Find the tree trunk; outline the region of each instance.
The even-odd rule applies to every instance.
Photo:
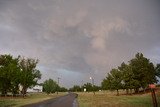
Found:
[[[14,87],[12,89],[12,94],[15,98],[16,94],[18,94],[18,86]]]
[[[1,95],[2,93],[2,96],[6,97],[7,93],[7,90],[2,90]]]
[[[119,96],[119,92],[117,88],[117,96]]]
[[[24,87],[23,87],[22,92],[23,97],[24,99],[27,89]]]
[[[146,88],[143,88],[144,93],[146,93]]]
[[[130,95],[132,95],[132,89],[130,89]]]
[[[139,93],[139,88],[136,88],[135,91],[136,94]]]
[[[128,96],[129,91],[130,90],[126,89],[126,93]]]
[[[95,91],[93,91],[93,92],[95,96]]]

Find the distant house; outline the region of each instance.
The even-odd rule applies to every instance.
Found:
[[[43,86],[37,85],[32,88],[28,88],[27,91],[28,92],[42,92],[43,88]]]

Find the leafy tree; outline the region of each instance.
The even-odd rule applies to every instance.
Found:
[[[113,69],[110,71],[111,77],[112,75],[111,89],[116,90],[117,90],[117,95],[119,95],[119,89],[123,88],[122,87],[122,82],[121,84],[122,79],[122,75],[120,71],[117,69]]]
[[[122,83],[121,81],[122,85],[122,87],[124,90],[125,88],[128,95],[129,92],[129,88],[130,90],[132,95],[132,90],[136,84],[137,83],[139,82],[136,80],[134,80],[134,76],[131,66],[124,63],[124,62],[121,64],[122,65],[118,67],[118,68],[122,74]]]
[[[101,84],[102,88],[102,89],[107,90],[112,90],[112,81],[113,79],[110,73],[108,73],[108,76],[103,80]]]
[[[126,68],[127,64],[126,65],[123,61],[120,67],[119,65],[118,68],[121,72]]]
[[[20,73],[20,69],[18,64],[19,60],[19,58],[14,58],[16,59],[13,59],[12,65],[11,63],[9,67],[10,73],[11,74],[9,78],[11,79],[11,91],[13,95],[18,94],[19,90],[20,78],[21,77]]]
[[[112,69],[106,78],[107,79],[104,79],[102,83],[102,87],[105,89],[113,90],[117,90],[117,95],[119,95],[119,89],[123,88],[122,87],[122,82],[121,84],[122,80],[122,73],[117,69]]]
[[[43,91],[47,93],[47,94],[54,93],[57,91],[58,84],[53,80],[51,79],[47,79],[49,80],[44,81],[43,86]]]
[[[85,87],[86,89],[86,91],[89,92],[93,91],[93,87],[91,83],[87,83],[82,86],[84,90]]]
[[[144,90],[148,85],[149,84],[157,82],[155,75],[156,74],[153,63],[151,63],[149,59],[145,58],[142,53],[137,53],[133,59],[129,61],[129,65],[131,66],[132,71],[134,75],[133,79],[136,81],[135,84],[136,82],[135,87],[135,91],[138,92],[140,87],[142,87]]]
[[[22,93],[23,91],[23,96],[26,92],[27,88],[32,86],[36,85],[38,79],[40,79],[41,75],[39,70],[35,69],[38,62],[37,60],[31,59],[26,59],[22,58],[19,56],[16,58],[14,58],[10,55],[0,55],[0,88],[1,94],[6,95],[8,91],[9,92],[12,92],[13,95],[17,94],[19,91],[19,86],[20,84],[23,88]]]
[[[129,88],[132,92],[132,89],[136,88],[138,86],[139,88],[140,83],[139,85],[139,81],[135,80],[134,77],[134,76],[131,66],[127,65],[126,64],[122,71],[123,75],[122,74],[123,82],[123,88],[125,88],[127,92],[128,95],[128,93]]]
[[[78,92],[82,91],[80,86],[76,85],[73,86],[73,87],[69,89],[69,91]]]
[[[132,91],[133,88],[137,94],[138,91],[139,93],[139,88],[143,88],[145,92],[145,90],[148,86],[149,84],[156,83],[157,81],[156,76],[159,77],[160,77],[160,64],[157,64],[157,65],[155,68],[152,62],[150,62],[150,60],[144,57],[142,53],[137,53],[134,58],[130,60],[128,65],[123,62],[118,68],[119,69],[112,69],[108,75],[102,82],[101,84],[103,89],[117,90],[117,94],[118,94],[118,90],[116,89],[125,88],[127,90],[127,94],[129,89]]]
[[[69,90],[64,87],[60,87],[59,91],[62,92],[67,92]]]
[[[18,87],[20,79],[18,78],[20,77],[19,74],[20,73],[19,70],[20,72],[18,65],[19,58],[14,58],[10,55],[0,55],[0,90],[3,95],[6,95],[8,91],[10,91],[14,94],[17,94],[19,89],[19,87]]]
[[[98,86],[94,85],[94,91],[98,91],[102,89],[100,86]]]
[[[22,92],[23,96],[26,94],[27,88],[31,87],[37,84],[38,79],[42,78],[41,77],[41,74],[39,70],[36,69],[36,66],[38,62],[38,60],[27,58],[29,59],[21,58],[20,62],[19,63],[21,79],[20,77],[20,83],[22,87]]]

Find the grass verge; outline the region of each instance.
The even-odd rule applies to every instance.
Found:
[[[9,98],[5,97],[7,98],[1,97],[0,98],[0,107],[20,107],[27,104],[30,104],[43,101],[49,99],[58,97],[66,94],[67,93],[62,93],[56,94],[56,93],[48,95],[44,93],[33,93],[24,98],[20,97],[16,97],[10,98],[12,97]]]
[[[124,95],[116,96],[116,93],[115,92],[111,92],[107,91],[108,92],[98,92],[94,95],[93,93],[78,93],[78,97],[79,107],[152,107],[152,100],[151,95],[150,93],[146,94],[138,95]],[[158,92],[157,95],[158,107],[160,107],[160,92]]]

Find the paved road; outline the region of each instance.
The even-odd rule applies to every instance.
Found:
[[[24,106],[22,107],[78,107],[78,104],[76,99],[78,95],[74,93],[70,93],[64,96],[52,99],[47,100],[42,102],[37,103]]]

